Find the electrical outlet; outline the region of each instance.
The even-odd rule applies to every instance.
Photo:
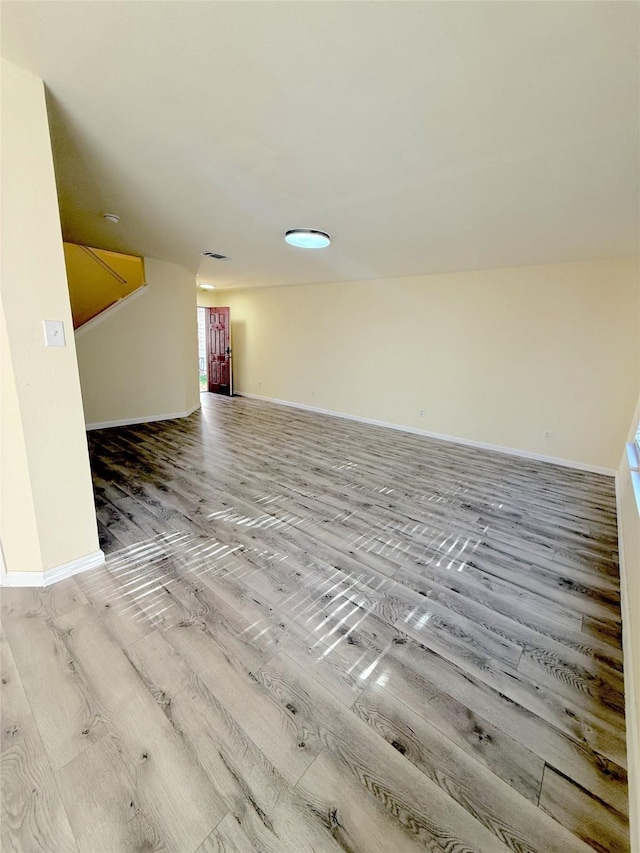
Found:
[[[425,410],[423,409],[422,408],[419,412],[419,416],[422,417],[426,416],[425,415]]]
[[[311,397],[314,398],[315,398],[316,394],[315,390],[312,390],[311,393]]]
[[[543,433],[543,439],[546,440],[551,440],[552,436],[552,431],[547,429]]]

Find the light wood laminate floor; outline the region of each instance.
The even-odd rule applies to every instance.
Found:
[[[136,851],[302,853],[500,852],[613,853],[629,850],[622,664],[614,484],[609,478],[254,401],[203,396],[203,410],[186,419],[89,433],[101,541],[108,564],[44,590],[5,589],[2,596],[2,850],[87,853]]]

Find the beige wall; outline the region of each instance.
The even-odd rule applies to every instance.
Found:
[[[199,405],[196,301],[194,275],[177,265],[147,258],[145,264],[147,289],[97,325],[79,332],[76,342],[85,416],[87,425],[174,415],[185,412]]]
[[[2,309],[0,321],[0,530],[4,556],[8,570],[24,570],[30,567],[42,568],[39,539],[32,494],[28,463],[18,399],[6,326],[6,319]]]
[[[615,470],[640,382],[637,353],[639,305],[637,259],[547,265],[372,281],[245,290],[198,292],[199,305],[230,305],[232,325],[235,390],[270,397]],[[549,441],[542,437],[547,428],[553,434]]]
[[[38,78],[2,61],[2,258],[1,277],[2,321],[2,426],[0,535],[8,571],[44,571],[97,551],[99,547],[62,243],[43,83]],[[64,321],[67,345],[64,349],[44,347],[43,318]]]

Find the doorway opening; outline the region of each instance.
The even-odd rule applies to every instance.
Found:
[[[232,372],[229,307],[218,307],[210,308],[198,307],[198,330],[199,374],[200,392],[205,391],[232,396]]]

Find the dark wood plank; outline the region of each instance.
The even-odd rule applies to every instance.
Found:
[[[626,817],[565,777],[549,767],[545,767],[540,798],[541,808],[600,853],[629,853],[629,827]]]
[[[410,642],[393,646],[391,654],[394,664],[379,668],[386,689],[460,745],[470,744],[476,753],[486,755],[494,750],[487,748],[497,741],[503,745],[499,755],[494,757],[494,771],[508,780],[505,771],[499,770],[505,753],[514,748],[510,743],[518,744],[523,752],[517,753],[516,766],[529,769],[520,784],[529,790],[531,777],[536,778],[539,786],[540,759],[557,768],[621,811],[627,808],[627,775],[624,768],[589,748],[580,724],[568,717],[568,732],[563,732],[524,705],[518,703],[421,645]],[[531,755],[536,756],[539,763],[531,763]]]
[[[567,853],[572,850],[587,853],[588,848],[554,821],[541,814],[536,804],[526,801],[508,784],[487,770],[486,766],[476,760],[447,738],[443,738],[441,731],[400,703],[382,687],[373,682],[364,692],[354,705],[353,711],[395,749],[429,777],[436,784],[489,830],[512,851],[530,850],[534,853]]]
[[[283,653],[279,653],[258,675],[258,680],[292,721],[299,736],[321,748],[312,766],[297,784],[296,789],[321,817],[326,832],[330,832],[345,849],[377,851],[427,849],[464,849],[500,851],[508,848],[436,785],[416,769],[382,738],[374,736],[369,727],[341,705],[326,691],[310,678]]]

